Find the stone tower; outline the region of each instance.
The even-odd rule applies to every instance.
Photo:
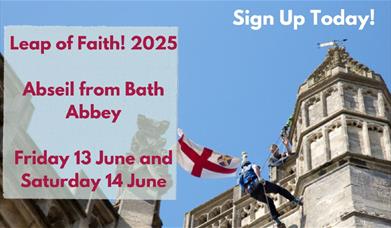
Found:
[[[272,196],[284,222],[288,228],[309,227],[391,227],[391,141],[390,137],[391,117],[391,95],[383,79],[371,69],[351,58],[343,47],[330,48],[324,61],[299,88],[292,124],[289,134],[296,155],[291,157],[282,167],[270,169],[270,178],[293,193],[304,197],[304,206],[299,208],[294,206],[278,195]],[[236,185],[231,189],[187,213],[185,219],[185,227],[273,227],[266,207],[261,203],[256,202],[247,195],[242,195]]]

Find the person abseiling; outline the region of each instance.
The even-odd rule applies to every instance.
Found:
[[[285,227],[285,225],[279,220],[279,216],[272,198],[268,197],[265,193],[277,193],[283,196],[296,205],[302,205],[301,199],[293,196],[290,192],[276,184],[270,182],[263,179],[261,175],[261,167],[248,161],[247,154],[246,152],[242,152],[242,158],[241,169],[238,181],[243,193],[244,192],[249,193],[251,197],[259,201],[267,204],[273,220],[275,221],[278,227]]]

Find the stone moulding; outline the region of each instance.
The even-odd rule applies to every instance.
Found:
[[[324,178],[326,175],[323,174],[331,175],[334,172],[346,166],[350,165],[368,169],[380,171],[391,175],[391,161],[380,159],[370,156],[348,152],[346,152],[329,161],[309,171],[298,178],[296,186],[295,195],[302,195],[306,187],[319,180],[319,178]]]

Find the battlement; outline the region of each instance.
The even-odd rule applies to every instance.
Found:
[[[329,49],[327,54],[324,60],[313,72],[308,78],[299,88],[298,94],[301,94],[317,85],[321,84],[339,74],[339,73],[343,73],[353,75],[358,78],[364,79],[368,79],[379,82],[384,83],[382,77],[371,69],[363,64],[359,63],[358,61],[353,59],[344,47],[335,47]]]

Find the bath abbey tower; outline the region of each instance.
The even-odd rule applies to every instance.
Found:
[[[279,184],[298,196],[303,196],[304,207],[296,207],[279,195],[271,195],[281,216],[281,220],[290,228],[309,227],[391,227],[391,221],[391,95],[381,76],[366,66],[353,59],[343,47],[334,47],[329,50],[325,59],[299,88],[293,117],[293,121],[289,134],[295,155],[290,157],[281,167],[270,169],[270,180]],[[252,199],[246,194],[242,194],[239,187],[235,186],[187,213],[185,217],[184,227],[274,227],[266,206]]]

